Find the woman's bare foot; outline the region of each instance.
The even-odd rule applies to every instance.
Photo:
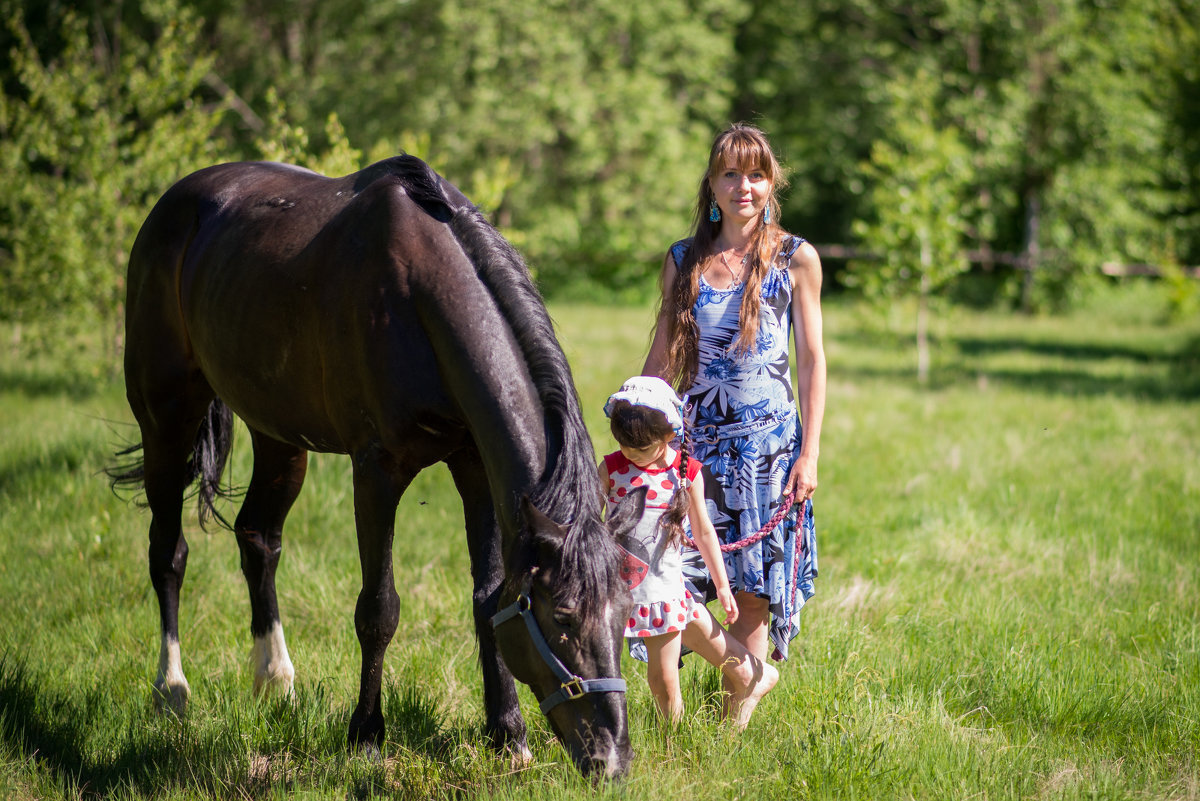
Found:
[[[752,677],[749,682],[744,684],[741,690],[727,695],[723,709],[724,717],[729,720],[738,731],[745,730],[758,703],[778,682],[779,674],[776,668],[751,657],[744,666],[752,670]]]

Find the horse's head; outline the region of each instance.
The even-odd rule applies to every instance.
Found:
[[[632,602],[626,585],[618,573],[622,553],[615,543],[635,525],[643,512],[644,492],[625,504],[605,524],[597,517],[584,528],[569,533],[526,501],[522,510],[530,538],[532,566],[506,582],[494,622],[497,643],[508,668],[517,679],[530,686],[553,730],[582,774],[600,777],[619,777],[626,773],[633,754],[629,743],[625,691],[620,669],[624,627]]]

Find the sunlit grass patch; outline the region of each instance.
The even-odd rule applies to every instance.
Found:
[[[352,615],[360,584],[348,459],[313,454],[303,492],[288,521],[278,578],[281,612],[298,678],[293,699],[253,698],[247,594],[232,533],[185,518],[191,552],[181,607],[182,656],[194,696],[185,720],[155,714],[149,701],[158,648],[158,611],[146,570],[148,513],[109,493],[101,468],[133,434],[121,387],[89,380],[87,392],[54,372],[33,376],[1,362],[0,412],[0,798],[37,798],[455,798],[546,799],[589,798],[1195,798],[1200,775],[1200,423],[1193,386],[1178,368],[1199,326],[1167,325],[1134,308],[1050,319],[955,311],[936,332],[933,381],[919,388],[905,329],[862,325],[857,307],[834,300],[826,305],[830,387],[816,505],[821,574],[779,683],[741,736],[721,722],[718,672],[690,656],[682,672],[687,718],[674,730],[657,717],[641,663],[623,659],[635,761],[625,785],[594,787],[574,770],[525,687],[520,689],[534,762],[517,766],[486,743],[461,504],[443,467],[423,472],[400,504],[394,553],[403,620],[384,662],[388,740],[377,757],[347,750],[345,738],[358,687],[359,653]],[[562,306],[554,309],[598,454],[613,447],[602,412],[603,399],[641,366],[652,310]],[[229,479],[244,486],[250,476],[250,441],[243,430],[237,438]]]

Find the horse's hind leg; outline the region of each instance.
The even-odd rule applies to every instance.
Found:
[[[521,762],[532,758],[527,745],[526,725],[521,714],[514,680],[499,653],[491,620],[497,611],[503,573],[500,533],[486,475],[477,453],[467,448],[447,461],[457,489],[462,497],[473,580],[473,610],[484,688],[485,730],[496,749],[510,751],[514,759]]]
[[[251,632],[254,640],[253,655],[255,666],[254,691],[257,695],[269,690],[286,696],[292,692],[294,671],[288,652],[279,615],[275,583],[275,576],[281,553],[283,523],[300,491],[306,474],[308,454],[306,450],[274,440],[256,431],[252,431],[254,454],[253,473],[246,496],[235,522],[235,531],[241,556],[241,566],[248,585],[251,608]]]
[[[158,670],[154,685],[155,706],[161,709],[163,705],[179,714],[185,710],[190,691],[181,663],[178,620],[180,592],[186,569],[188,546],[182,530],[181,518],[184,492],[194,477],[187,459],[193,452],[198,430],[206,420],[205,411],[212,395],[182,393],[146,406],[137,392],[130,392],[131,404],[142,429],[145,494],[152,516],[149,532],[148,562],[151,580],[159,603],[161,639]]]
[[[161,639],[158,670],[154,685],[154,698],[157,709],[165,706],[178,714],[184,711],[191,691],[182,668],[178,625],[179,597],[186,569],[188,546],[182,531],[181,519],[183,495],[190,478],[186,465],[186,455],[190,449],[192,437],[180,431],[176,436],[156,440],[143,434],[146,474],[146,498],[152,511],[148,556],[150,577],[159,602]]]

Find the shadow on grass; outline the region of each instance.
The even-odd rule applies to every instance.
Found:
[[[388,739],[382,753],[352,752],[345,741],[350,712],[330,714],[322,688],[298,702],[281,699],[255,708],[247,717],[241,704],[223,710],[219,726],[196,725],[167,716],[131,721],[122,728],[111,726],[113,698],[100,687],[69,696],[46,689],[45,682],[19,658],[8,652],[0,657],[0,742],[4,751],[37,765],[33,791],[42,783],[65,790],[65,795],[84,798],[156,797],[171,789],[202,797],[259,797],[283,790],[332,789],[348,798],[399,797],[466,797],[485,780],[487,766],[463,764],[463,744],[483,746],[483,733],[473,727],[445,726],[436,704],[413,687],[393,688],[388,693]]]
[[[0,388],[8,392],[19,393],[30,398],[64,396],[76,401],[89,399],[97,395],[102,385],[100,380],[68,370],[53,370],[13,367],[0,367]]]
[[[87,731],[90,724],[103,718],[112,701],[100,688],[92,688],[80,702],[47,693],[26,666],[9,655],[0,658],[0,739],[10,751],[38,764],[52,775],[54,785],[80,797],[101,797],[134,791],[150,796],[161,792],[172,783],[184,788],[183,781],[170,782],[169,776],[188,776],[186,787],[199,787],[210,793],[217,793],[227,786],[214,772],[191,772],[192,762],[197,753],[216,751],[221,745],[212,740],[197,739],[192,731],[185,738],[162,739],[152,745],[137,741],[132,732],[100,762],[87,755]]]
[[[1036,338],[947,337],[934,344],[938,362],[931,372],[930,388],[940,389],[983,381],[1026,391],[1073,396],[1117,395],[1161,402],[1200,399],[1200,337],[1194,337],[1175,350],[1117,343],[1085,343]],[[885,347],[900,356],[888,367],[842,363],[831,368],[835,373],[852,377],[888,379],[903,382],[915,382],[915,344],[912,338],[869,332],[849,332],[844,341],[877,349]],[[1021,354],[1032,358],[1029,367],[987,367],[986,359],[1006,354]],[[1098,371],[1097,366],[1114,359],[1138,366],[1135,374],[1116,376]],[[1072,362],[1069,370],[1050,364],[1038,365],[1037,358]]]
[[[84,446],[77,442],[60,442],[45,452],[28,454],[23,457],[7,460],[0,465],[0,498],[9,493],[16,497],[26,497],[32,487],[39,486],[44,479],[51,477],[56,481],[58,476],[77,471],[85,465],[85,458],[89,455],[84,450]]]

